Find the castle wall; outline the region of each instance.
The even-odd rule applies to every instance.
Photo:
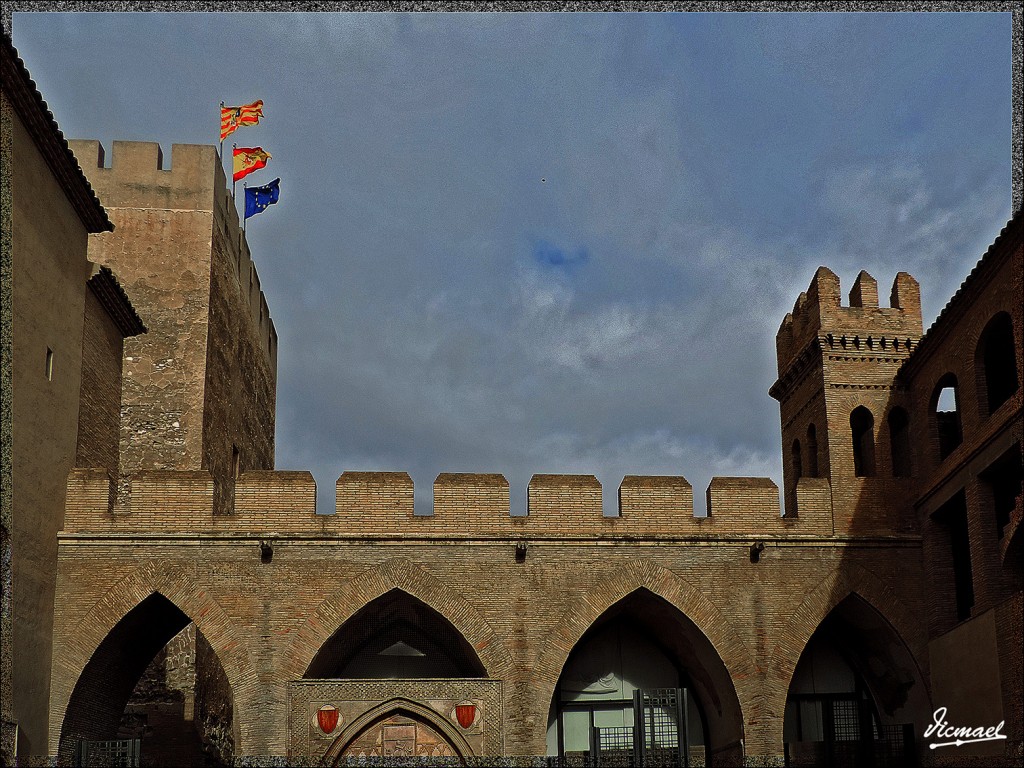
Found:
[[[203,423],[204,467],[219,481],[215,508],[222,513],[229,511],[231,487],[235,471],[233,453],[238,450],[238,471],[274,469],[277,339],[255,267],[251,260],[218,161],[214,181],[216,209],[214,219],[209,296],[210,300]]]
[[[165,171],[159,145],[151,143],[114,142],[111,167],[103,168],[103,152],[98,142],[72,141],[71,146],[115,225],[115,232],[90,237],[89,254],[93,262],[113,268],[148,324],[148,334],[125,341],[120,454],[122,475],[149,469],[199,469],[202,465],[202,426],[209,316],[210,242],[213,225],[213,177],[203,172],[201,152],[174,158],[173,170]]]
[[[503,680],[505,745],[510,754],[543,754],[546,749],[547,710],[565,657],[602,610],[641,586],[677,606],[709,639],[724,663],[746,717],[747,755],[778,754],[787,681],[806,640],[829,611],[849,592],[858,591],[899,629],[915,656],[926,659],[924,623],[910,617],[922,608],[920,592],[905,571],[919,556],[919,540],[899,534],[858,540],[831,537],[828,481],[808,478],[800,483],[807,513],[796,519],[781,518],[776,485],[762,478],[715,478],[709,489],[711,517],[694,518],[690,485],[682,478],[626,477],[619,490],[623,517],[603,516],[600,484],[591,476],[536,476],[531,483],[531,512],[526,518],[509,516],[507,482],[499,475],[439,475],[433,516],[412,515],[413,484],[404,473],[344,473],[339,480],[338,511],[333,515],[315,515],[315,484],[307,472],[251,472],[239,477],[234,515],[213,514],[213,483],[208,473],[153,472],[135,477],[130,514],[114,513],[110,480],[101,472],[75,469],[69,480],[68,524],[62,540],[61,650],[54,663],[67,673],[53,699],[55,723],[60,722],[77,674],[105,630],[151,590],[158,590],[186,611],[217,653],[249,660],[236,663],[221,656],[232,694],[237,731],[236,754],[286,754],[287,682],[302,677],[318,649],[349,615],[392,588],[404,589],[445,615],[477,649],[490,677]],[[92,577],[81,579],[82,562],[104,563]],[[193,606],[199,588],[218,610]],[[78,635],[86,610],[98,631]],[[756,541],[763,545],[756,563],[749,550]],[[735,750],[737,745],[713,744],[712,749]],[[260,544],[271,546],[271,558],[264,558]],[[518,543],[526,543],[525,556],[516,557]],[[764,698],[768,683],[775,699]]]
[[[936,706],[947,706],[950,722],[965,723],[1005,720],[1010,742],[1006,754],[1024,755],[1021,738],[1024,704],[1021,639],[1021,599],[1024,576],[1020,522],[1024,516],[1024,499],[1020,494],[1021,447],[1024,442],[1024,304],[1024,259],[1018,214],[944,309],[901,376],[909,390],[909,408],[914,435],[915,513],[924,537],[924,566],[929,588],[931,651],[936,668],[957,672],[936,676]],[[1013,340],[1016,371],[1017,390],[995,410],[989,408],[980,341],[987,326],[1000,312],[1010,316]],[[938,384],[951,373],[956,379],[956,400],[962,440],[944,459],[940,454],[936,399]],[[998,525],[991,473],[998,466],[1017,463],[1017,484],[1005,527]],[[966,538],[973,602],[965,616],[958,615],[953,548],[955,538]],[[977,756],[1005,754],[1001,744],[973,745],[969,753]],[[946,512],[951,506],[967,517],[962,531],[950,525]]]
[[[821,599],[820,587],[841,583],[865,596],[898,629],[916,656],[925,657],[924,623],[913,619],[921,609],[922,594],[904,570],[918,557],[918,542],[900,538],[846,542],[818,536],[761,535],[765,548],[758,563],[750,562],[750,538],[709,537],[667,545],[663,539],[527,537],[526,559],[516,560],[516,537],[497,534],[455,539],[443,532],[427,536],[413,528],[406,537],[393,535],[370,546],[356,535],[298,536],[259,530],[177,534],[68,533],[62,538],[60,657],[54,660],[64,672],[54,698],[54,723],[60,722],[79,668],[125,610],[152,589],[168,596],[188,613],[222,659],[232,692],[239,733],[236,755],[287,753],[287,681],[301,678],[317,650],[344,621],[366,603],[393,588],[403,589],[440,611],[477,649],[490,677],[503,680],[505,745],[510,754],[545,754],[548,709],[562,663],[582,634],[604,609],[637,588],[647,588],[681,610],[708,637],[728,671],[744,714],[747,755],[777,755],[780,749],[785,691],[803,643],[838,600]],[[81,579],[81,562],[104,563],[89,579]],[[273,546],[272,560],[264,563],[258,544],[265,540]],[[216,603],[217,610],[202,607],[200,599]],[[779,646],[785,646],[786,661],[777,659]]]
[[[231,201],[214,146],[173,145],[171,168],[166,171],[160,147],[154,143],[114,142],[110,167],[104,167],[104,150],[96,141],[72,141],[71,146],[115,222],[116,230],[90,238],[90,258],[115,270],[149,328],[147,335],[125,341],[120,475],[149,470],[210,470],[218,486],[214,504],[220,514],[229,509],[237,449],[239,469],[270,469],[273,465],[274,418],[276,382],[276,334]],[[123,498],[130,486],[122,480],[120,494]]]
[[[12,366],[11,441],[11,545],[12,627],[3,636],[11,639],[13,714],[20,728],[20,754],[44,754],[45,749],[57,547],[56,535],[62,524],[67,471],[74,465],[78,427],[86,285],[91,269],[86,257],[87,230],[17,112],[4,100],[5,133],[9,125],[13,162],[9,168],[12,205],[11,254]],[[47,377],[47,350],[52,350],[51,375]]]
[[[102,468],[116,478],[119,466],[121,383],[121,364],[124,339],[122,333],[92,290],[86,292],[82,352],[82,373],[81,398],[76,451],[76,466]]]

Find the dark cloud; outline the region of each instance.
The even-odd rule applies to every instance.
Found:
[[[285,192],[277,205],[249,223],[248,236],[280,337],[277,466],[313,470],[328,509],[337,476],[345,469],[408,470],[416,482],[418,510],[428,510],[433,480],[440,471],[492,471],[507,474],[514,507],[524,511],[526,486],[533,472],[592,472],[603,482],[609,510],[623,474],[683,474],[693,483],[698,506],[713,475],[767,475],[781,481],[778,406],[766,393],[775,378],[774,332],[819,265],[832,267],[847,290],[861,268],[872,272],[883,296],[897,271],[908,270],[921,281],[927,325],[1010,215],[1010,18],[1008,14],[205,14],[29,14],[14,15],[14,40],[68,136],[159,141],[168,157],[171,143],[214,143],[219,104],[265,99],[266,120],[244,136],[274,154],[267,180],[280,176]],[[253,70],[253,57],[278,63]]]

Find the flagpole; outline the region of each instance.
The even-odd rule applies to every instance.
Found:
[[[245,196],[245,191],[247,188],[247,182],[243,182],[243,237],[246,231],[247,218],[245,215],[245,204],[244,200],[246,195]]]
[[[234,177],[233,166],[233,161],[231,168],[232,172],[232,195],[233,201],[235,196],[235,186],[236,182]],[[234,150],[238,144],[234,143],[232,145],[233,153],[234,155]]]
[[[223,165],[223,145],[224,139],[221,131],[220,146],[220,154]],[[222,115],[225,104],[222,100],[220,103],[221,113]],[[223,121],[223,116],[222,119]]]

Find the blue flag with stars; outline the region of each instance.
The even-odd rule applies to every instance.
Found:
[[[264,186],[245,189],[245,208],[244,219],[245,219],[262,212],[270,205],[277,204],[280,192],[279,187],[280,177]]]

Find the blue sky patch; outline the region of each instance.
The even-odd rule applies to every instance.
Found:
[[[574,249],[561,248],[548,241],[540,240],[534,244],[532,255],[534,260],[539,264],[546,267],[558,267],[569,269],[585,265],[590,259],[590,252],[585,246]]]

